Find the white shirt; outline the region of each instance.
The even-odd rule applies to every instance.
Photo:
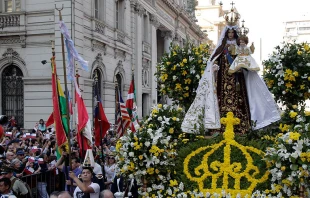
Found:
[[[92,189],[93,187],[94,193],[88,193],[90,194],[90,198],[99,198],[100,192],[100,186],[96,183],[92,183],[89,185]],[[86,196],[84,196],[84,194],[78,186],[77,186],[73,194],[74,196],[74,198],[86,198]]]

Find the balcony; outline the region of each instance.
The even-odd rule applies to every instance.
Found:
[[[105,35],[105,29],[106,25],[102,22],[96,19],[94,19],[95,25],[95,32],[97,32],[103,35]]]
[[[116,41],[120,42],[121,43],[125,43],[125,33],[118,29],[115,30],[115,35]]]
[[[20,21],[20,15],[22,14],[18,13],[2,13],[4,14],[0,14],[0,26],[1,28],[10,27],[17,27],[21,25],[20,23],[21,19]]]

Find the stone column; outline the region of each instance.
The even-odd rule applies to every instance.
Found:
[[[134,16],[133,18],[135,22],[135,26],[133,31],[131,31],[135,34],[133,35],[135,42],[135,44],[133,45],[135,53],[135,59],[134,63],[135,67],[134,73],[135,79],[136,97],[136,101],[138,110],[138,114],[139,118],[142,118],[142,67],[142,55],[143,51],[142,42],[142,35],[143,28],[142,30],[143,24],[142,26],[143,18],[142,20],[143,15],[145,12],[145,10],[141,4],[137,2],[133,3],[135,4],[131,4]]]
[[[157,70],[156,65],[157,67],[157,30],[160,25],[160,24],[156,16],[152,14],[150,15],[151,29],[151,77],[152,75],[151,82],[151,97],[152,103],[151,101],[152,106],[156,104],[157,102],[157,80],[154,74]]]
[[[166,53],[170,53],[170,45],[173,41],[173,33],[170,31],[165,31],[167,32],[163,32],[162,35],[164,38],[164,50]],[[162,96],[164,97],[164,101],[166,101],[166,104],[170,105],[172,104],[172,100],[169,98],[167,97],[169,96]]]
[[[162,32],[162,35],[160,36],[164,37],[164,51],[167,53],[171,52],[170,51],[170,45],[173,40],[172,32],[170,31],[165,31],[167,32]]]

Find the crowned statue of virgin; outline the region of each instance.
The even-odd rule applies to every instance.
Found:
[[[249,30],[244,31],[238,25],[240,16],[232,6],[231,11],[224,15],[227,24],[222,31],[218,44],[208,60],[207,65],[196,92],[196,97],[185,116],[182,126],[183,132],[190,133],[197,133],[199,128],[204,127],[205,131],[211,129],[212,132],[224,132],[224,127],[220,123],[220,118],[225,117],[228,112],[233,112],[234,116],[240,119],[240,124],[234,127],[236,133],[245,133],[251,129],[256,130],[267,126],[280,119],[280,112],[278,107],[267,87],[264,82],[258,74],[257,70],[253,70],[242,68],[233,73],[229,72],[230,67],[236,58],[238,54],[236,53],[238,48],[238,38],[242,36],[245,37]],[[254,51],[254,46],[250,46],[251,50]]]

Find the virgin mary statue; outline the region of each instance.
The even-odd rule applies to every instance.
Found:
[[[206,68],[196,91],[196,97],[185,116],[182,126],[183,132],[190,133],[197,133],[202,126],[205,130],[212,129],[212,131],[224,132],[224,126],[220,126],[220,117],[226,117],[227,112],[233,112],[235,117],[240,118],[240,124],[234,127],[236,133],[245,133],[250,129],[256,130],[264,127],[280,119],[280,113],[277,105],[267,87],[257,72],[243,69],[233,74],[228,73],[229,68],[236,56],[235,50],[237,46],[237,42],[238,34],[237,35],[238,26],[231,23],[222,30],[217,46],[211,55]],[[254,126],[251,121],[254,121]]]

